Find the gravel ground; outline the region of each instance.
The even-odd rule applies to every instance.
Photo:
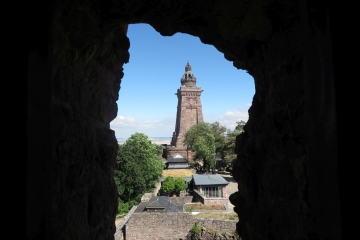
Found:
[[[217,173],[224,177],[224,179],[228,181],[229,183],[227,187],[226,188],[227,194],[228,199],[230,195],[235,192],[238,191],[238,184],[233,178],[230,174],[229,172],[223,171],[218,171]],[[229,211],[233,211],[233,209],[234,205],[231,204],[229,200],[228,207]]]

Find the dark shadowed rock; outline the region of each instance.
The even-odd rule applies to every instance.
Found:
[[[330,20],[332,16],[327,1],[292,1],[288,0],[238,1],[137,0],[131,1],[76,0],[72,1],[49,1],[40,6],[33,4],[34,8],[28,9],[32,17],[25,20],[29,27],[27,93],[27,120],[26,217],[27,239],[69,239],[106,240],[114,238],[117,206],[117,192],[113,177],[113,171],[117,149],[117,143],[114,132],[108,126],[117,114],[117,101],[123,75],[123,65],[129,61],[129,48],[131,40],[126,37],[128,23],[148,23],[164,36],[170,36],[178,32],[190,34],[199,37],[202,42],[216,47],[235,67],[247,70],[254,77],[255,91],[244,133],[237,137],[236,147],[237,159],[234,163],[233,176],[240,190],[229,197],[239,216],[237,231],[244,240],[271,239],[342,239],[338,169],[339,159],[338,155],[336,93],[335,89],[333,47]]]

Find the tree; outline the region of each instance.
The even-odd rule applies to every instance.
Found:
[[[169,196],[170,194],[171,196],[174,191],[175,187],[175,182],[173,177],[170,176],[166,177],[164,181],[163,180],[162,185],[160,189],[163,194],[164,192],[164,194]]]
[[[174,193],[175,191],[178,196],[181,190],[182,191],[186,189],[186,184],[184,179],[180,178],[176,178],[174,184],[175,182]]]
[[[217,120],[215,123],[212,123],[209,125],[215,138],[215,150],[216,154],[220,156],[223,159],[225,155],[226,139],[226,133],[228,129],[220,124]]]
[[[213,133],[209,124],[204,122],[202,122],[192,126],[185,134],[183,143],[187,146],[187,149],[195,152],[194,161],[203,161],[204,166],[207,171],[210,171],[210,168],[214,170],[215,168],[215,138]]]
[[[243,126],[244,127],[246,123],[246,122],[242,120],[236,122],[237,124],[234,130],[232,130],[228,129],[227,131],[226,142],[224,150],[224,159],[227,163],[228,166],[231,166],[233,160],[236,159],[237,155],[235,152],[236,137],[242,133],[244,132]]]
[[[158,181],[164,168],[164,164],[158,157],[158,148],[156,144],[152,144],[146,135],[142,133],[135,133],[123,144],[119,146],[118,154],[116,160],[116,168],[114,171],[114,176],[118,191],[120,200],[120,202],[128,202],[132,200],[139,200],[144,193],[152,189]]]

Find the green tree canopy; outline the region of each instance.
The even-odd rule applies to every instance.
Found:
[[[174,190],[177,194],[186,189],[186,183],[184,179],[182,178],[176,178],[175,181],[175,185]]]
[[[226,141],[226,135],[227,131],[226,127],[222,126],[219,122],[216,121],[215,123],[212,123],[209,125],[215,138],[215,153],[222,157],[223,159],[225,155]]]
[[[170,195],[174,192],[175,186],[175,182],[173,177],[169,176],[167,177],[166,177],[164,181],[162,183],[161,189],[160,189],[162,193],[164,193],[166,195]]]
[[[186,145],[189,150],[196,152],[194,159],[196,161],[203,161],[204,167],[210,172],[210,168],[215,169],[215,138],[211,128],[209,124],[204,122],[202,122],[192,126],[185,134],[183,143]]]
[[[114,178],[118,191],[120,200],[124,202],[128,202],[135,199],[139,199],[144,193],[152,189],[158,181],[164,168],[164,164],[158,157],[159,149],[156,144],[152,144],[146,135],[142,133],[136,133],[131,135],[125,143],[119,146],[118,154],[116,160],[116,168],[114,171]]]
[[[235,152],[236,137],[242,133],[244,132],[243,126],[244,127],[246,123],[246,122],[242,120],[236,122],[237,124],[234,130],[232,130],[228,129],[227,131],[225,148],[224,149],[224,159],[227,163],[227,165],[231,165],[232,162],[237,156]]]

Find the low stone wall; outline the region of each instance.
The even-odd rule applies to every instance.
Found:
[[[230,232],[235,231],[237,221],[226,220],[208,219],[197,219],[192,215],[188,213],[151,213],[148,212],[144,213],[134,213],[131,218],[126,225],[126,240],[134,240],[161,239],[174,240],[185,239],[187,234],[196,222],[203,226],[221,231],[222,232],[228,231]]]
[[[153,191],[154,196],[158,196],[157,195],[161,187],[161,182],[158,182],[158,184],[157,182]]]
[[[204,201],[204,205],[209,205],[213,204],[226,205],[227,208],[228,206],[228,199],[218,198],[204,198],[203,203]]]
[[[138,205],[134,206],[130,209],[130,210],[125,216],[122,221],[117,224],[116,227],[116,231],[114,235],[114,239],[117,240],[122,240],[124,235],[123,229],[125,224],[127,223],[138,206]]]

